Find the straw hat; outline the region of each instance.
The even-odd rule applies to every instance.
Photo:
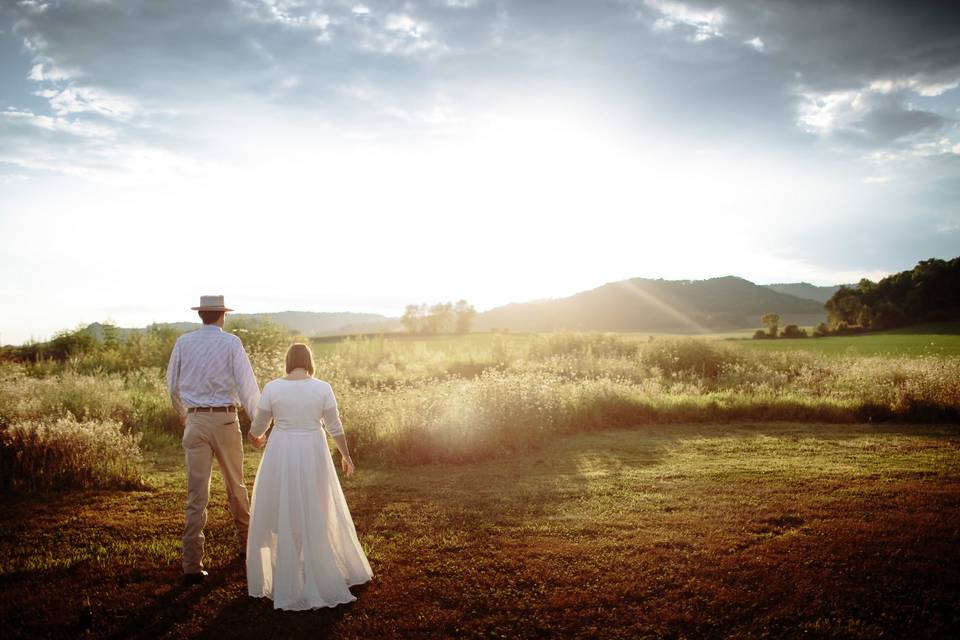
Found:
[[[220,311],[229,312],[234,310],[224,306],[224,295],[202,295],[199,306],[190,308],[193,310],[204,311]]]

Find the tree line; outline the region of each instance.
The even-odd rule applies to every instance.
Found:
[[[884,330],[921,323],[943,321],[960,318],[960,256],[951,260],[931,259],[920,261],[913,269],[893,274],[875,283],[867,279],[862,279],[855,288],[842,286],[825,304],[829,317],[829,331],[837,333],[848,332],[852,330]]]
[[[829,320],[814,328],[813,336],[841,335],[876,330],[884,330],[923,323],[960,319],[960,256],[951,260],[931,259],[920,261],[913,269],[900,272],[875,282],[863,278],[855,287],[843,286],[824,304]],[[755,331],[754,338],[806,337],[806,332],[795,325],[788,325],[778,332],[780,317],[777,313],[767,313],[760,320],[767,329]]]
[[[423,304],[411,304],[406,306],[401,322],[407,332],[413,335],[434,335],[442,333],[450,333],[465,334],[469,332],[474,318],[477,313],[474,307],[465,300],[461,299],[455,303],[451,302],[439,303],[431,305]]]

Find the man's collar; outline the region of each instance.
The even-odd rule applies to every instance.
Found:
[[[222,332],[223,330],[222,328],[215,324],[207,325],[205,324],[201,326],[201,330],[205,330],[212,331],[214,330]]]

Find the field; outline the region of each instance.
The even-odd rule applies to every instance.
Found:
[[[872,357],[816,346],[826,340],[911,341],[913,337],[864,336],[801,341],[805,350],[779,352],[745,341],[640,335],[484,335],[315,342],[320,374],[333,382],[360,472],[342,483],[376,577],[356,590],[358,602],[330,610],[285,615],[248,596],[219,477],[214,478],[207,548],[212,580],[201,587],[183,587],[179,579],[179,544],[185,488],[176,419],[170,413],[161,383],[167,338],[73,354],[67,362],[0,366],[0,424],[4,519],[0,531],[0,605],[5,637],[372,637],[820,638],[951,637],[960,629],[960,427],[960,357],[912,350]],[[261,383],[276,375],[286,334],[247,328],[245,336]],[[250,486],[261,452],[247,448],[247,481]]]
[[[794,637],[947,637],[959,624],[960,435],[954,427],[749,425],[681,425],[582,435],[559,440],[533,454],[473,465],[401,468],[366,466],[344,485],[358,529],[377,576],[370,585],[356,589],[358,602],[333,610],[284,615],[247,596],[219,477],[215,477],[208,546],[214,581],[202,587],[183,588],[177,578],[183,489],[180,458],[170,451],[150,461],[149,490],[131,492],[91,491],[8,501],[2,543],[2,606],[6,627],[13,637],[60,636],[76,628],[86,597],[92,602],[92,637],[288,637],[326,632],[335,637]],[[247,478],[251,479],[260,453],[247,451]]]
[[[865,356],[908,356],[921,355],[944,356],[960,356],[960,323],[940,323],[916,327],[866,334],[846,336],[835,336],[813,339],[744,340],[743,345],[751,348],[778,351],[811,350],[827,354]]]

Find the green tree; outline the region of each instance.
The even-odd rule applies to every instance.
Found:
[[[795,324],[787,324],[783,329],[782,334],[781,334],[783,338],[806,338],[807,334],[806,330],[800,328]]]
[[[780,319],[779,313],[767,313],[762,316],[761,321],[762,324],[767,327],[768,331],[769,337],[773,338],[777,338]]]

